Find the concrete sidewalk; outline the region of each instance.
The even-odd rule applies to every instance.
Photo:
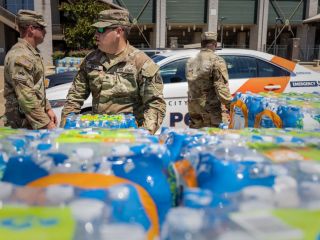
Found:
[[[303,66],[317,72],[320,72],[320,66],[316,67],[313,65],[301,65]]]

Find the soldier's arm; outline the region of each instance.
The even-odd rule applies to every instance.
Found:
[[[218,59],[213,66],[212,74],[213,78],[213,82],[216,93],[220,101],[229,109],[231,101],[232,101],[232,95],[231,97],[228,81],[228,74],[226,65],[223,59]]]
[[[51,106],[49,101],[46,97],[45,102],[46,100],[45,109],[47,111],[51,109]]]
[[[34,81],[32,73],[33,69],[33,64],[27,57],[23,56],[17,56],[12,62],[11,69],[11,73],[12,81],[19,104],[20,109],[25,115],[28,121],[31,125],[33,129],[38,129],[43,128],[50,123],[50,119],[45,110],[41,105],[45,99],[38,99],[37,94],[34,88]]]
[[[83,102],[89,97],[90,93],[89,83],[87,77],[87,75],[85,71],[85,61],[83,61],[77,74],[69,90],[67,97],[67,99],[64,105],[61,116],[61,120],[60,127],[64,127],[66,119],[67,116],[71,113],[76,113],[76,114],[80,113]]]
[[[150,59],[143,64],[140,75],[140,79],[139,83],[140,93],[144,107],[144,114],[143,112],[144,117],[142,126],[148,130],[153,134],[157,131],[162,123],[163,119],[165,115],[166,108],[166,104],[163,95],[163,82],[161,77],[159,73],[159,67]]]

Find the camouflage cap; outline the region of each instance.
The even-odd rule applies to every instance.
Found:
[[[47,26],[42,15],[36,12],[31,10],[28,10],[20,9],[17,16],[18,24],[19,25],[39,25],[45,27]]]
[[[91,26],[93,26],[97,28],[102,28],[114,26],[131,26],[131,24],[129,20],[129,12],[126,10],[119,10],[114,9],[110,10],[105,10],[100,12],[99,15],[98,21]]]
[[[217,34],[214,32],[204,32],[203,34],[202,32],[201,39],[203,41],[217,41]]]

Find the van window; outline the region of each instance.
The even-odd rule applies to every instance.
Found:
[[[185,69],[188,58],[183,58],[185,59],[180,59],[172,62],[165,65],[160,68],[160,73],[163,80],[163,83],[171,83],[186,82]]]
[[[258,67],[258,76],[261,77],[275,77],[286,76],[290,76],[290,73],[287,71],[274,65],[259,59],[257,59]]]
[[[243,56],[237,56],[225,55],[221,57],[226,61],[229,77],[230,80],[234,79],[264,77],[273,77],[290,76],[290,72],[287,71],[279,67],[267,62],[253,57]]]

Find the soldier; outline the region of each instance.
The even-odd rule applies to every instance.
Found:
[[[188,60],[186,68],[186,72],[188,83],[188,109],[190,117],[190,128],[214,127],[218,127],[222,120],[222,103],[229,109],[232,98],[230,92],[228,84],[228,75],[226,65],[223,59],[214,53],[217,43],[217,37],[216,33],[210,32],[206,32],[201,35],[201,50],[196,57]]]
[[[13,46],[6,56],[4,66],[4,77],[5,81],[4,92],[4,96],[6,100],[5,107],[5,125],[14,128],[43,129],[52,129],[56,127],[57,123],[57,119],[46,97],[44,81],[45,77],[45,71],[42,58],[37,46],[42,43],[46,33],[45,29],[46,25],[42,16],[34,11],[26,10],[20,10],[17,17],[20,36],[17,43]]]
[[[129,12],[125,10],[106,10],[99,13],[99,21],[92,25],[96,28],[95,37],[98,49],[88,54],[80,65],[80,69],[68,93],[66,102],[63,109],[61,119],[61,126],[64,127],[66,116],[71,113],[79,113],[84,101],[92,92],[92,112],[95,114],[105,114],[132,113],[135,117],[139,127],[143,127],[154,134],[160,126],[165,115],[166,106],[163,96],[163,84],[161,76],[159,74],[159,68],[146,54],[130,45],[127,39],[130,29]]]

